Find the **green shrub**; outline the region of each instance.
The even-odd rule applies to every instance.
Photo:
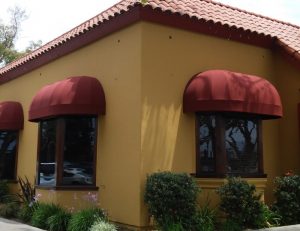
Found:
[[[22,205],[21,203],[20,210],[18,212],[17,217],[21,220],[26,223],[30,222],[32,218],[34,210],[38,207],[38,203],[33,203],[29,204],[27,203],[23,203]]]
[[[90,231],[117,231],[117,229],[115,225],[108,222],[104,220],[100,219],[99,219],[91,226]]]
[[[106,218],[105,214],[103,210],[98,208],[87,208],[89,209],[84,209],[72,215],[70,220],[68,226],[67,230],[70,231],[89,231],[89,230],[94,223],[98,220],[102,218],[102,219]]]
[[[147,177],[144,199],[148,205],[149,213],[154,216],[154,218],[158,225],[162,230],[170,230],[169,227],[172,226],[177,226],[180,224],[184,230],[189,230],[193,229],[195,215],[197,210],[197,205],[196,201],[197,195],[200,191],[200,189],[194,179],[188,175],[181,173],[161,172],[159,173],[155,173]]]
[[[63,208],[59,208],[59,209],[56,214],[55,214],[51,216],[47,219],[47,223],[49,227],[49,231],[65,231],[67,230],[68,224],[71,218],[71,213],[70,213],[65,209]]]
[[[34,209],[32,217],[31,222],[32,225],[39,228],[48,230],[49,228],[49,226],[47,222],[47,219],[53,215],[57,214],[61,209],[58,205],[53,204],[39,203],[39,205]]]
[[[242,231],[243,229],[240,224],[235,221],[231,220],[232,219],[227,219],[223,224],[222,222],[221,229],[219,230],[224,231]]]
[[[202,231],[214,231],[216,228],[216,213],[215,209],[210,208],[209,203],[206,203],[206,204],[198,209],[196,214],[195,217],[195,230]]]
[[[230,177],[227,183],[220,187],[217,192],[220,196],[221,201],[220,204],[220,210],[226,213],[228,219],[235,223],[244,228],[261,228],[265,226],[265,221],[263,204],[260,200],[261,195],[257,195],[255,186],[249,184],[245,181],[240,178]]]
[[[19,209],[19,203],[16,201],[11,201],[0,205],[0,215],[1,217],[10,218],[15,218],[17,216]]]
[[[8,184],[6,180],[0,180],[0,203],[6,202],[6,198],[9,193],[9,188]]]
[[[276,200],[272,208],[275,211],[281,216],[282,220],[281,219],[282,224],[287,225],[297,224],[300,223],[300,175],[291,175],[289,176],[279,177],[275,179],[276,188],[274,193]]]

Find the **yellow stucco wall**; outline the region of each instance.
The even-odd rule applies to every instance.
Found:
[[[99,117],[97,151],[97,185],[99,189],[99,199],[101,207],[107,210],[111,219],[139,226],[140,220],[140,171],[139,167],[140,159],[140,122],[141,118],[140,77],[140,50],[141,46],[140,25],[134,25],[124,30],[113,34],[103,39],[33,71],[21,77],[0,86],[0,101],[11,100],[19,101],[23,105],[25,120],[24,128],[20,133],[18,164],[18,176],[26,176],[33,181],[36,171],[37,144],[38,124],[28,122],[28,110],[33,97],[42,86],[72,76],[78,76],[83,75],[97,77],[104,88],[107,106],[106,115]],[[37,190],[42,194],[41,201],[45,198],[58,202],[70,201],[76,193],[82,195],[89,192],[76,192],[68,193],[61,191],[54,192],[58,195],[53,196],[53,191],[47,193],[43,190]],[[73,207],[79,206],[75,200]]]
[[[284,106],[284,115],[280,122],[280,141],[279,139],[280,147],[280,158],[281,168],[280,170],[282,174],[290,170],[294,171],[295,173],[300,174],[300,136],[298,116],[297,107],[298,103],[300,103],[300,71],[280,56],[276,54],[275,58],[276,62],[276,72],[275,74],[278,80],[278,89],[281,96],[282,103]]]
[[[158,171],[171,170],[177,172],[195,173],[195,114],[183,114],[182,109],[182,99],[184,88],[191,77],[196,73],[211,69],[224,69],[256,75],[267,79],[278,88],[283,100],[285,117],[280,120],[263,122],[263,133],[264,167],[269,180],[253,181],[260,184],[262,189],[267,184],[265,198],[268,203],[272,197],[273,178],[283,172],[286,168],[299,169],[299,142],[296,138],[295,113],[294,104],[299,98],[299,92],[287,97],[289,90],[299,88],[298,72],[283,61],[270,50],[227,40],[144,22],[140,22],[113,34],[14,80],[0,86],[0,101],[11,100],[19,101],[23,105],[25,120],[24,128],[20,134],[18,166],[18,175],[27,176],[33,181],[36,171],[37,134],[38,125],[27,121],[30,102],[37,91],[44,85],[72,76],[88,75],[98,78],[104,89],[107,106],[107,113],[99,118],[97,153],[97,180],[99,205],[106,210],[113,221],[138,226],[148,226],[149,218],[143,201],[144,185],[147,174]],[[69,208],[82,206],[78,199],[86,196],[89,191],[52,191],[40,189],[36,192],[42,195],[41,200],[62,203]],[[213,188],[199,180],[199,184],[208,189]],[[285,78],[281,78],[287,69],[290,73]],[[287,161],[285,152],[290,157]],[[287,138],[292,133],[292,139]]]
[[[267,79],[275,85],[278,85],[274,73],[274,60],[272,52],[266,49],[200,34],[148,23],[143,23],[142,34],[143,41],[142,46],[142,129],[141,136],[142,158],[141,173],[142,189],[146,174],[157,171],[169,170],[179,172],[195,173],[195,114],[183,114],[182,109],[182,99],[184,88],[191,77],[196,73],[211,69],[225,69],[233,71],[256,75]],[[274,176],[279,175],[279,146],[278,142],[279,128],[278,121],[263,121],[263,135],[264,167],[269,179],[266,186],[271,186]],[[268,187],[266,191],[266,202],[272,196],[272,188]],[[146,209],[142,212],[146,215]]]

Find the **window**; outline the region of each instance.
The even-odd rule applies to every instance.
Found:
[[[39,148],[38,159],[39,163],[38,168],[38,185],[43,186],[95,186],[96,140],[97,122],[97,118],[87,116],[83,117],[71,116],[66,117],[61,117],[40,121]]]
[[[18,135],[18,131],[0,131],[0,179],[11,180],[15,180],[16,178],[16,163],[17,153]]]
[[[237,175],[247,177],[263,175],[261,131],[261,122],[260,118],[254,116],[250,117],[240,113],[232,113],[228,115],[224,114],[214,114],[196,113],[197,122],[196,120],[197,127],[196,132],[197,141],[196,144],[197,148],[196,169],[196,175],[205,177],[214,176],[222,177],[226,175]]]

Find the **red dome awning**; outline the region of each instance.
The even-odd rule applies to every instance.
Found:
[[[189,81],[185,89],[183,99],[183,112],[235,112],[248,113],[260,115],[265,119],[282,117],[282,108],[280,96],[274,86],[266,80],[262,78],[250,75],[222,70],[210,70],[198,74]]]
[[[105,114],[105,97],[103,89],[101,84],[96,78],[84,76],[80,76],[78,77],[71,77],[64,80],[60,81],[54,83],[43,87],[34,97],[31,103],[29,111],[29,121],[38,121],[47,118],[56,116],[69,115],[94,115]]]
[[[0,102],[0,130],[18,130],[23,129],[24,120],[23,113],[22,105],[18,102],[10,101]]]

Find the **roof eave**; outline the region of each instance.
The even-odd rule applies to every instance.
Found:
[[[114,32],[124,28],[138,21],[146,21],[160,24],[209,35],[253,45],[268,48],[272,48],[274,44],[274,38],[269,35],[259,34],[254,31],[246,30],[225,24],[217,23],[210,20],[208,21],[194,17],[190,17],[186,15],[182,15],[168,11],[163,11],[158,8],[154,9],[148,5],[144,6],[137,4],[126,11],[100,24],[81,34],[71,38],[67,41],[56,46],[40,54],[36,57],[30,60],[13,67],[0,75],[0,85],[25,74],[35,69],[53,61],[78,49],[94,42]]]

